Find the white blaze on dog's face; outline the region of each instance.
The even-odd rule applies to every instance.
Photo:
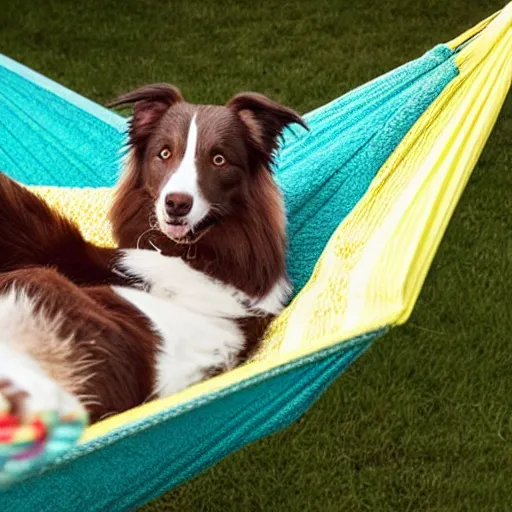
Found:
[[[184,154],[183,158],[176,169],[170,176],[160,192],[156,207],[156,215],[161,230],[173,239],[180,239],[186,235],[203,221],[210,212],[212,204],[204,197],[199,185],[199,176],[196,159],[198,136],[197,113],[194,113],[189,125]],[[164,146],[158,155],[161,160],[168,160],[173,156],[170,148]]]
[[[155,199],[155,211],[160,229],[172,239],[181,239],[191,232],[196,233],[212,223],[218,217],[231,211],[247,192],[251,176],[251,169],[249,158],[247,129],[236,113],[226,107],[194,106],[181,102],[170,107],[161,120],[153,135],[148,142],[144,162],[145,185],[149,187]]]
[[[305,126],[301,118],[293,111],[255,93],[238,94],[226,106],[194,105],[185,102],[176,88],[168,85],[155,85],[142,88],[119,98],[115,104],[135,103],[130,129],[130,143],[140,164],[140,185],[147,189],[155,200],[155,212],[159,228],[170,238],[177,240],[200,232],[226,215],[236,214],[236,209],[245,203],[244,199],[251,189],[251,183],[257,172],[268,172],[272,157],[278,143],[278,138],[285,126],[294,122]]]

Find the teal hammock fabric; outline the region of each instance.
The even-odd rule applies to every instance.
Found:
[[[240,447],[288,425],[304,413],[331,382],[382,334],[382,329],[279,367],[269,372],[140,421],[78,446],[57,460],[42,473],[10,488],[0,495],[1,512],[35,510],[124,510],[138,506],[185,481]],[[308,134],[295,128],[286,133],[275,166],[276,176],[285,197],[289,223],[289,271],[298,292],[307,280],[317,259],[333,231],[364,194],[378,170],[417,119],[458,73],[451,49],[439,45],[424,56],[377,79],[306,115],[311,130]],[[0,169],[25,184],[85,187],[111,186],[119,175],[118,155],[125,140],[126,120],[5,57],[0,56]]]

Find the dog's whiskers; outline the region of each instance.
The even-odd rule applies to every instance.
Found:
[[[155,228],[151,227],[145,231],[139,236],[137,240],[136,247],[138,249],[140,249],[140,243],[142,239],[146,234],[151,232],[154,231],[159,231]]]
[[[160,254],[162,253],[162,250],[155,245],[152,240],[148,240],[148,242],[155,250],[156,251]]]
[[[220,215],[226,215],[228,212],[227,208],[225,206],[218,203],[213,203],[212,205],[211,203],[210,210],[214,213],[216,213]]]

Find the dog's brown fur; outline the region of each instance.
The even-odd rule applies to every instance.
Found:
[[[305,126],[303,121],[295,112],[254,93],[243,93],[236,96],[224,107],[202,107],[198,115],[205,117],[203,124],[207,127],[212,126],[226,133],[231,145],[241,145],[245,139],[248,147],[232,149],[249,171],[236,176],[241,182],[236,184],[236,198],[230,202],[230,209],[217,224],[212,216],[206,220],[216,226],[193,245],[177,244],[163,234],[151,230],[151,219],[153,215],[155,198],[169,173],[147,165],[148,155],[156,144],[151,138],[159,139],[159,133],[173,133],[173,125],[183,123],[190,119],[192,106],[184,102],[179,91],[174,87],[160,84],[144,88],[119,98],[115,105],[136,102],[130,129],[131,153],[125,174],[118,190],[110,216],[117,241],[121,247],[151,248],[153,243],[166,255],[183,257],[193,267],[237,288],[254,297],[265,295],[284,272],[286,243],[285,216],[281,195],[271,175],[270,167],[280,133],[286,125],[295,122]],[[202,184],[207,195],[215,205],[223,199],[218,180],[211,179],[206,172]],[[204,133],[205,140],[216,135]],[[184,147],[177,151],[182,158]]]
[[[45,202],[4,175],[0,175],[0,295],[12,289],[23,290],[33,303],[35,312],[55,321],[57,338],[67,341],[67,345],[55,346],[50,342],[32,343],[21,348],[35,358],[47,373],[69,392],[84,397],[92,420],[136,406],[150,397],[154,389],[155,357],[160,342],[146,317],[112,290],[111,285],[131,285],[130,280],[112,270],[119,256],[118,251],[99,248],[85,241],[76,226],[51,209]],[[153,138],[166,129],[165,120],[173,106],[179,105],[176,115],[193,107],[184,102],[179,91],[172,86],[158,85],[141,89],[120,98],[117,104],[134,103],[134,112],[130,128],[130,159],[110,213],[115,234],[121,248],[159,248],[164,255],[181,257],[193,267],[256,298],[264,297],[285,273],[285,223],[281,196],[268,169],[282,128],[292,122],[303,123],[297,114],[259,95],[245,94],[237,96],[225,107],[205,107],[201,115],[210,116],[211,123],[226,122],[238,147],[238,154],[245,155],[247,172],[236,174],[236,187],[211,183],[208,194],[221,198],[230,193],[229,209],[208,217],[201,237],[194,243],[177,243],[151,227],[151,218],[160,184],[156,183],[147,163]],[[248,342],[241,358],[250,354],[271,318],[255,318],[240,321]],[[160,183],[166,178],[162,171]]]

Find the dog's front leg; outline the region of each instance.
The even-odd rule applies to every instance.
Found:
[[[229,285],[222,283],[191,267],[180,258],[165,256],[155,251],[134,249],[122,250],[118,262],[117,271],[121,273],[127,278],[132,278],[138,280],[141,286],[152,295],[163,298],[172,298],[175,302],[209,316],[218,316],[228,318],[246,317],[248,313],[241,292]]]

